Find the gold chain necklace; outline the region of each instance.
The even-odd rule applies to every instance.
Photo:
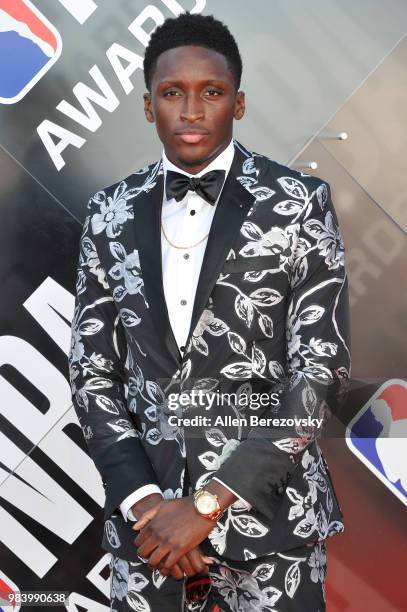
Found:
[[[196,246],[205,240],[209,235],[209,233],[196,243],[188,246],[180,246],[176,245],[170,241],[165,232],[162,221],[161,222],[161,228],[164,236],[168,243],[175,248],[180,249],[188,249],[192,248]]]

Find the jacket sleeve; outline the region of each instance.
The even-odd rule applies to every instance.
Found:
[[[145,485],[158,484],[153,468],[143,447],[127,407],[126,394],[126,373],[127,345],[124,328],[106,279],[106,275],[99,258],[91,227],[91,213],[85,219],[80,242],[80,249],[77,273],[74,315],[71,328],[71,345],[68,360],[73,405],[83,432],[89,452],[101,476],[106,496],[104,515],[106,520],[130,493]],[[90,199],[88,208],[92,208]]]
[[[350,350],[348,281],[345,265],[345,252],[336,214],[332,203],[330,185],[319,181],[313,196],[301,213],[299,233],[290,273],[290,286],[286,307],[285,370],[278,383],[269,381],[267,392],[278,393],[279,402],[277,413],[264,412],[263,417],[292,418],[323,418],[319,426],[304,427],[297,424],[274,427],[251,427],[247,436],[218,469],[215,476],[226,483],[270,520],[274,518],[288,483],[292,478],[306,448],[316,441],[332,413],[339,414],[347,392],[351,365]]]

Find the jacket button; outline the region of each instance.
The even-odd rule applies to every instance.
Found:
[[[277,489],[277,493],[281,495],[284,493],[284,488],[283,486],[279,486]]]

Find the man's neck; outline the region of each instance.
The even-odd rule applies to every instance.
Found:
[[[232,137],[227,143],[222,145],[220,149],[215,152],[208,158],[204,160],[198,160],[190,164],[189,163],[179,159],[174,159],[168,155],[167,151],[166,151],[164,147],[165,154],[167,158],[173,165],[187,173],[193,175],[197,174],[203,170],[208,166],[222,154],[227,148],[230,144],[233,139]]]

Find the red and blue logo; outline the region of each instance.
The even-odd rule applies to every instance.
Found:
[[[349,424],[346,431],[346,441],[349,448],[381,481],[384,485],[407,506],[407,382],[400,379],[392,379],[383,384],[356,415]]]
[[[37,8],[28,0],[0,0],[0,102],[6,104],[12,104],[22,99],[45,74],[59,58],[62,48],[62,41],[59,33]]]
[[[0,570],[0,612],[18,612],[21,606],[20,603],[15,603],[13,600],[13,595],[19,595],[20,589]],[[6,601],[9,603],[4,603]]]

